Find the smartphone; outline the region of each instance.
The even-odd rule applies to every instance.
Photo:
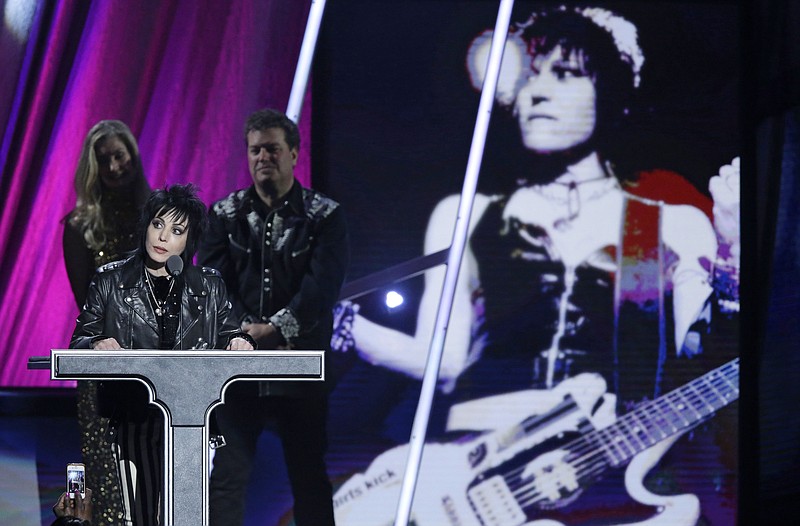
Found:
[[[66,490],[68,494],[69,498],[75,498],[76,494],[80,493],[81,497],[85,497],[85,467],[83,463],[71,463],[67,465]]]

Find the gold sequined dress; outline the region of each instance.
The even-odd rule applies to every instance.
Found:
[[[120,481],[112,451],[108,418],[98,416],[97,381],[79,381],[77,387],[77,413],[81,436],[81,450],[86,470],[86,484],[93,492],[94,526],[116,526],[123,523],[123,511]],[[109,193],[103,198],[102,207],[109,212],[106,219],[113,233],[107,240],[102,250],[94,250],[88,246],[79,227],[70,222],[73,214],[69,215],[65,221],[64,242],[65,263],[77,304],[81,307],[85,302],[88,286],[96,268],[106,263],[120,259],[137,247],[136,226],[140,212],[133,202],[132,193],[120,194]]]

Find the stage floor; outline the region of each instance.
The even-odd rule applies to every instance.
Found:
[[[65,487],[65,466],[70,462],[81,462],[79,429],[77,424],[75,394],[75,389],[50,388],[46,389],[0,389],[0,525],[29,526],[49,526],[55,518],[51,508]],[[275,434],[264,432],[259,443],[259,452],[248,492],[248,507],[244,526],[286,523],[291,507],[291,495],[284,467],[280,443]]]
[[[50,388],[46,389],[0,389],[0,525],[29,526],[48,526],[53,522],[52,506],[64,488],[65,468],[67,463],[81,460],[79,432],[76,415],[74,389]],[[280,443],[274,433],[264,432],[259,443],[259,451],[248,491],[248,503],[244,526],[286,526],[290,525],[291,495],[286,476]],[[757,497],[747,483],[741,486],[743,499],[754,499],[757,504],[750,510],[759,516],[757,521],[740,521],[741,525],[759,524],[781,526],[795,523],[798,511],[798,495],[778,492],[774,495]],[[366,451],[341,432],[341,422],[334,419],[332,427],[328,468],[334,485],[343,480],[353,464],[362,465],[378,451]]]
[[[73,389],[0,389],[0,484],[0,524],[13,524],[17,526],[35,526],[51,524],[54,518],[51,508],[65,487],[65,467],[68,462],[81,462],[79,436],[75,406],[75,393]]]

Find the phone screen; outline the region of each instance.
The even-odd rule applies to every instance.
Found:
[[[80,493],[81,497],[85,497],[85,469],[83,464],[76,463],[72,463],[67,465],[67,471],[66,490],[70,498],[74,498],[77,493]]]

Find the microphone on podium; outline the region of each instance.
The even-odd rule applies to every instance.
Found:
[[[184,264],[182,258],[176,255],[172,255],[167,260],[165,265],[168,273],[177,282],[183,270]],[[183,351],[183,336],[181,330],[181,318],[179,313],[178,317],[178,323],[177,338],[179,342],[179,348]],[[181,308],[179,306],[178,311],[180,313]]]
[[[172,255],[167,259],[166,264],[166,270],[172,277],[177,278],[182,273],[184,264],[182,258],[176,255]]]
[[[219,430],[214,413],[212,413],[210,423],[211,421],[211,430],[209,440],[209,447],[212,449],[218,449],[225,446],[226,442],[224,437]],[[173,255],[168,258],[166,262],[166,269],[169,275],[176,279],[180,276],[183,270],[184,263],[181,257],[176,255]],[[180,328],[180,317],[179,319],[178,337],[180,340],[180,349],[183,350],[183,343]]]

